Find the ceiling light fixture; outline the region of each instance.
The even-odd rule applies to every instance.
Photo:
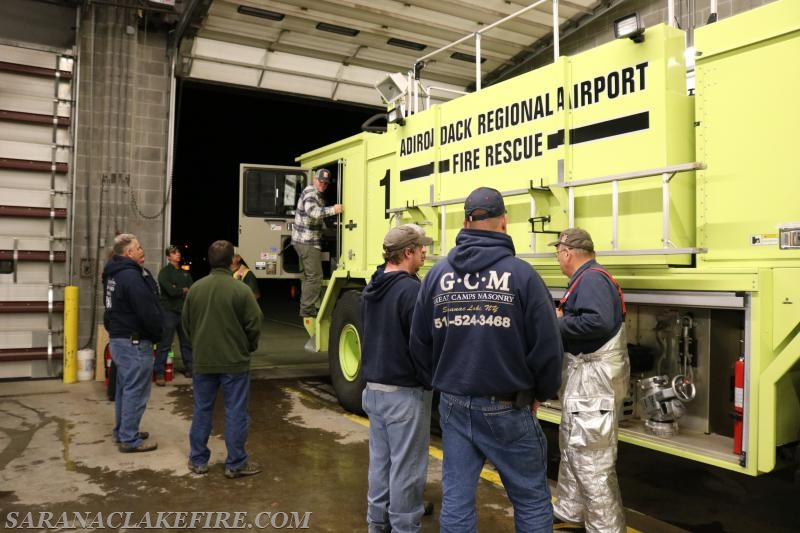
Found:
[[[323,31],[334,33],[347,36],[354,37],[360,33],[360,30],[356,29],[332,24],[321,22],[316,24],[316,29]]]
[[[280,21],[284,19],[285,15],[281,13],[253,7],[241,5],[239,5],[237,9],[238,13],[275,21]]]
[[[452,57],[450,58],[462,61],[474,63],[476,61],[476,57],[473,55],[460,52],[455,52],[449,56]],[[481,63],[484,63],[486,60],[486,58],[481,58]]]
[[[417,51],[421,51],[427,48],[427,45],[411,41],[395,38],[390,38],[387,42],[387,44],[398,47],[405,48]]]

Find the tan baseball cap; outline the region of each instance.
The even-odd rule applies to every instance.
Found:
[[[383,251],[390,252],[401,250],[410,247],[429,246],[434,242],[430,237],[426,236],[423,229],[419,226],[415,224],[406,224],[390,229],[386,235],[383,242]]]
[[[548,246],[554,246],[563,245],[572,248],[582,249],[590,252],[594,252],[594,245],[591,236],[587,231],[580,228],[569,228],[560,232],[558,240],[549,243]]]

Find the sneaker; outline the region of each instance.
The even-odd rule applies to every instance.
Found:
[[[226,478],[233,479],[241,477],[255,475],[261,473],[262,469],[258,463],[248,462],[238,469],[234,470],[226,468],[224,474]]]
[[[192,379],[193,375],[193,372],[190,370],[186,370],[188,371],[184,371],[183,374],[186,378],[191,379]]]
[[[166,385],[165,376],[161,375],[157,375],[155,380],[155,384],[160,387],[164,387]]]
[[[146,440],[149,436],[149,432],[144,431],[140,431],[138,434],[138,438],[142,440]],[[118,437],[113,437],[112,439],[115,444],[120,444],[120,441]]]
[[[195,474],[201,475],[206,474],[209,470],[208,464],[202,465],[198,465],[193,463],[189,461],[187,466],[190,471]]]
[[[134,446],[130,444],[119,444],[118,448],[120,452],[125,453],[132,453],[147,452],[152,451],[157,449],[158,444],[154,442],[152,443],[143,443],[138,446]]]

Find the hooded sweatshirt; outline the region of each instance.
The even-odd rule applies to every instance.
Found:
[[[563,350],[552,298],[540,277],[527,263],[515,257],[513,242],[505,233],[475,229],[463,229],[458,234],[455,248],[450,251],[446,260],[437,263],[424,278],[415,307],[411,331],[410,348],[414,360],[435,389],[457,395],[482,396],[508,395],[529,389],[537,400],[543,401],[554,397],[560,385]]]
[[[162,308],[160,304],[157,284],[151,273],[130,258],[116,255],[111,258],[104,267],[103,280],[105,291],[105,308],[104,324],[110,338],[127,338],[134,337],[159,342],[162,335]]]
[[[420,285],[419,279],[404,271],[394,271],[386,273],[381,268],[374,275],[362,294],[361,312],[364,333],[362,343],[362,368],[365,379],[370,382],[408,387],[418,387],[422,385],[418,377],[409,352],[409,332],[415,302]]]

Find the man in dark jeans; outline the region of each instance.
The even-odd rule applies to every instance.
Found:
[[[186,294],[192,284],[192,279],[189,273],[181,269],[181,253],[177,246],[168,246],[165,252],[168,262],[159,272],[158,278],[161,294],[161,302],[164,312],[163,334],[158,346],[157,354],[154,364],[155,382],[157,386],[165,386],[165,365],[176,331],[179,337],[180,347],[185,377],[191,377],[193,364],[191,344],[181,325],[181,314]]]
[[[158,445],[154,442],[144,442],[150,434],[138,430],[150,395],[150,387],[153,364],[153,344],[162,337],[162,312],[156,283],[149,271],[143,266],[145,254],[135,234],[120,234],[114,240],[113,255],[104,268],[103,276],[106,309],[104,323],[109,335],[109,343],[113,361],[117,369],[115,399],[115,424],[113,430],[113,439],[118,445],[121,452],[145,452],[155,450]]]
[[[258,346],[262,313],[251,290],[232,276],[233,246],[229,241],[215,241],[209,248],[208,255],[209,265],[212,269],[209,275],[195,283],[187,295],[182,316],[182,324],[194,347],[194,373],[193,378],[194,410],[189,437],[190,442],[189,471],[198,474],[207,474],[210,451],[207,444],[211,432],[215,400],[220,386],[224,395],[225,423],[224,433],[227,452],[225,463],[225,477],[234,478],[261,473],[261,466],[249,460],[245,447],[249,429],[250,355]]]
[[[516,531],[552,533],[552,510],[546,474],[547,466],[546,440],[535,414],[539,402],[555,396],[561,379],[562,346],[551,296],[541,278],[530,265],[515,256],[514,244],[507,232],[506,210],[502,196],[496,189],[481,187],[471,192],[464,205],[464,227],[456,237],[456,246],[425,275],[415,306],[410,336],[410,349],[416,368],[440,394],[439,411],[443,446],[441,531],[456,533],[477,530],[476,492],[480,471],[487,459],[497,468],[513,506]]]

